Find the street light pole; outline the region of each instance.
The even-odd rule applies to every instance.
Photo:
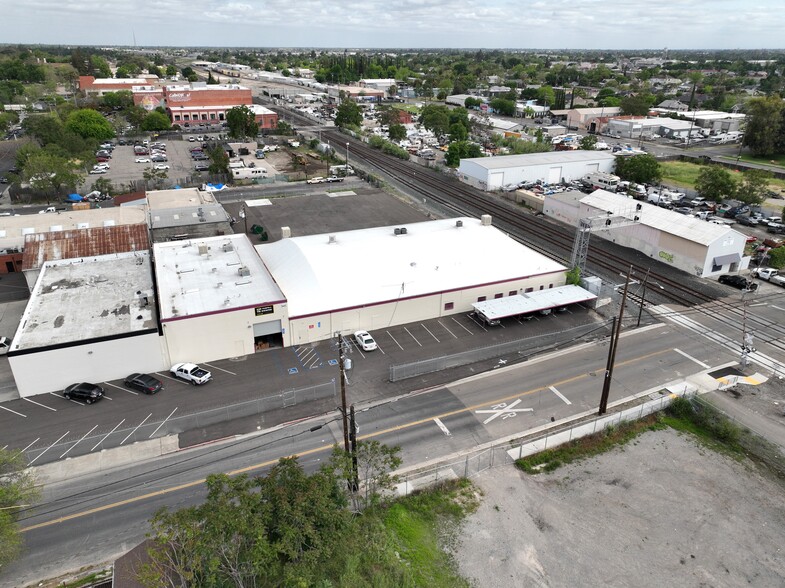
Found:
[[[349,155],[349,142],[346,142],[346,155],[345,172],[345,176],[348,177],[348,173]]]

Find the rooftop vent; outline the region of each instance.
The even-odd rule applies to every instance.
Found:
[[[337,242],[336,237],[335,235],[329,235],[328,242],[328,244],[333,244]]]
[[[455,226],[459,228],[462,227],[463,227],[463,221],[461,220],[457,220]]]
[[[491,226],[492,222],[492,218],[491,215],[482,215],[481,218],[481,222],[482,226]]]
[[[224,252],[229,252],[234,250],[234,247],[232,242],[228,242],[223,244],[222,248]]]
[[[282,227],[281,226],[282,239],[289,238],[291,237],[291,231],[290,227],[286,226]]]
[[[207,255],[208,251],[208,248],[206,244],[202,243],[198,244],[198,249],[199,255]]]
[[[242,266],[238,268],[238,274],[243,277],[247,277],[250,276],[250,271],[248,267],[246,266]]]

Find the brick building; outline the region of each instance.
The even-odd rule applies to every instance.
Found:
[[[172,85],[164,87],[164,98],[171,122],[184,127],[189,127],[201,123],[211,123],[225,121],[227,111],[236,106],[246,105],[255,113],[257,121],[262,129],[269,129],[277,126],[277,114],[266,108],[253,104],[251,89],[243,86],[231,84],[208,85],[203,83],[195,83],[188,85]]]

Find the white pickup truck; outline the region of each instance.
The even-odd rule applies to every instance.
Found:
[[[770,282],[770,283],[785,287],[785,276],[779,273],[778,269],[770,268],[760,268],[753,271],[753,276]]]
[[[171,367],[170,372],[177,378],[179,378],[189,382],[193,385],[201,385],[206,383],[211,380],[212,376],[210,372],[203,369],[197,365],[192,363],[177,363]]]

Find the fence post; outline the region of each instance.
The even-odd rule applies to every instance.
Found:
[[[464,478],[468,478],[468,463],[469,459],[468,454],[465,459],[465,467]]]
[[[547,431],[546,433],[545,442],[544,446],[544,450],[547,450],[547,446],[549,433]]]

